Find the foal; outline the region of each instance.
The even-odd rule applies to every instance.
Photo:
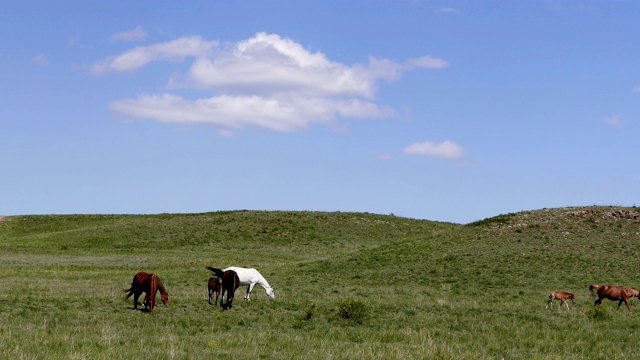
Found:
[[[221,294],[222,288],[222,282],[220,278],[212,277],[211,277],[208,282],[208,287],[209,305],[213,305],[212,302],[214,292],[216,296],[215,301],[216,306],[217,304],[219,295]]]
[[[558,291],[554,292],[550,292],[549,294],[549,298],[547,306],[545,308],[552,307],[553,300],[557,299],[561,301],[560,307],[562,304],[566,305],[567,309],[568,310],[569,310],[569,306],[566,300],[568,299],[572,300],[573,303],[575,303],[575,298],[574,294],[566,292],[560,292]]]

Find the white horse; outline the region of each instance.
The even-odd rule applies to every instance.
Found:
[[[273,289],[266,280],[256,269],[252,268],[229,267],[222,270],[224,271],[231,270],[236,272],[238,276],[240,281],[240,285],[248,285],[247,293],[244,299],[250,301],[250,296],[254,286],[257,284],[264,288],[267,295],[272,299],[276,298]]]

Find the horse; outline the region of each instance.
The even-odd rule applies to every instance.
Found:
[[[599,306],[604,298],[614,301],[619,301],[618,308],[619,309],[622,303],[625,303],[630,313],[631,311],[628,299],[632,297],[640,297],[638,290],[637,290],[622,286],[617,286],[603,285],[597,289],[598,298],[599,299],[595,300],[594,306]]]
[[[572,300],[573,303],[575,303],[575,298],[574,294],[566,292],[556,291],[552,291],[554,292],[550,292],[548,296],[549,298],[547,306],[545,308],[552,307],[553,300],[557,299],[561,301],[560,307],[561,305],[561,308],[563,304],[566,305],[568,311],[569,310],[569,306],[566,300],[568,299]]]
[[[144,304],[145,308],[144,309],[150,312],[155,308],[155,296],[157,291],[160,291],[161,296],[161,300],[165,305],[169,304],[168,294],[164,286],[157,275],[144,272],[141,271],[135,274],[130,288],[123,291],[128,292],[127,299],[133,294],[134,296],[134,309],[137,309],[138,305],[140,305],[138,301],[140,296],[143,292],[145,293]]]
[[[222,287],[222,294],[220,302],[220,306],[225,310],[231,309],[234,296],[235,292],[240,285],[240,281],[238,276],[236,272],[232,270],[226,270],[222,275],[221,283]],[[223,306],[224,295],[225,297],[225,291],[227,296],[226,304]]]
[[[212,302],[214,292],[216,296],[215,301],[216,306],[217,304],[219,295],[221,294],[222,288],[222,282],[220,278],[215,277],[211,277],[208,282],[208,289],[209,305],[213,305]]]
[[[224,271],[232,270],[236,272],[240,280],[240,285],[248,285],[246,294],[244,298],[245,300],[250,301],[250,296],[254,286],[257,284],[264,288],[266,293],[271,299],[275,299],[275,295],[273,289],[266,280],[257,270],[252,268],[230,267],[223,269],[222,270],[210,267],[206,267],[220,277]]]

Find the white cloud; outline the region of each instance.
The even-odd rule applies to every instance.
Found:
[[[427,55],[417,59],[410,59],[407,63],[412,66],[416,67],[420,67],[436,69],[444,68],[449,66],[448,62],[444,60],[432,57]]]
[[[123,32],[117,33],[112,35],[111,39],[114,40],[130,42],[133,41],[139,41],[143,40],[147,38],[147,33],[143,30],[141,25],[138,25],[134,30]]]
[[[186,123],[214,125],[225,130],[228,136],[232,131],[250,127],[255,127],[283,132],[295,131],[304,128],[310,123],[332,123],[337,117],[346,118],[374,118],[389,114],[390,110],[367,101],[355,99],[342,100],[321,98],[299,97],[270,98],[255,95],[247,96],[232,96],[224,95],[192,101],[178,96],[166,95],[143,95],[134,100],[122,100],[111,103],[111,108],[116,111],[139,118],[155,120],[164,123]]]
[[[464,148],[457,144],[448,140],[446,140],[440,143],[436,143],[429,141],[419,143],[415,143],[406,147],[403,151],[403,154],[425,156],[435,158],[454,159],[462,157],[465,152]]]
[[[164,60],[173,61],[182,61],[188,57],[200,57],[205,55],[209,50],[218,45],[216,41],[205,41],[199,37],[196,36],[192,37],[184,37],[173,41],[147,46],[143,46],[137,47],[120,55],[107,58],[94,64],[91,70],[93,74],[99,74],[111,71],[133,71],[154,61]]]
[[[601,119],[602,123],[606,124],[607,125],[617,126],[622,124],[622,121],[619,116],[615,115],[613,116],[609,116]]]
[[[302,129],[313,123],[324,123],[336,128],[335,124],[338,119],[364,119],[395,116],[394,110],[375,103],[374,98],[381,80],[391,81],[399,79],[404,72],[419,68],[439,69],[449,65],[446,61],[429,56],[424,56],[401,63],[370,57],[367,64],[349,65],[332,61],[323,53],[310,51],[294,41],[274,34],[258,33],[254,37],[232,44],[221,45],[214,41],[206,41],[198,37],[181,38],[170,42],[135,48],[118,56],[110,57],[94,64],[92,72],[99,73],[110,71],[133,71],[153,61],[165,60],[176,61],[191,57],[195,58],[185,76],[167,74],[170,88],[194,88],[212,92],[211,96],[193,100],[171,94],[144,94],[135,99],[118,100],[110,104],[113,110],[133,117],[153,120],[165,123],[189,123],[210,124],[218,127],[223,136],[232,136],[234,131],[249,127],[255,127],[284,132]]]
[[[39,65],[44,66],[49,64],[49,61],[44,54],[39,54],[34,57],[31,60],[33,63]]]

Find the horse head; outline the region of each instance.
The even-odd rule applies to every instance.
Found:
[[[271,299],[275,299],[275,295],[274,292],[273,287],[270,287],[265,289],[266,293]]]
[[[161,300],[164,305],[169,305],[169,302],[168,293],[164,293],[162,294],[161,295]]]

